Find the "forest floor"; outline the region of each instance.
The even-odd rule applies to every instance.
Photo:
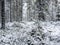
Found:
[[[12,22],[6,23],[6,29],[4,30],[0,30],[0,45],[60,45],[60,22],[59,21],[57,22],[51,22],[53,21],[49,22],[42,22],[41,20],[38,27],[38,23],[36,22],[30,21],[32,22],[19,22],[21,23],[17,22],[14,22],[10,23]],[[40,26],[40,27],[39,28],[39,26]]]

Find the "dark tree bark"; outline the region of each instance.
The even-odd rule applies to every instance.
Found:
[[[45,5],[43,0],[37,0],[37,8],[39,9],[38,12],[39,10],[38,16],[38,20],[40,20],[44,21],[45,20],[44,13],[43,14],[44,9],[43,9]]]
[[[1,3],[1,20],[2,18],[1,23],[1,29],[5,29],[5,7],[4,3],[5,5],[4,0],[2,0]]]

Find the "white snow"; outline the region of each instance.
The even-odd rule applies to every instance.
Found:
[[[59,21],[55,22],[49,21],[51,22],[41,22],[41,25],[44,30],[45,31],[43,31],[46,36],[45,39],[46,37],[45,41],[46,45],[48,42],[48,45],[60,45],[60,37],[59,39],[60,35],[60,22]],[[48,40],[48,41],[47,42],[47,40]],[[51,40],[51,41],[50,42],[50,40]]]
[[[59,35],[60,31],[60,27],[59,29],[60,25],[60,22],[42,22],[41,24],[43,28],[45,33],[50,32],[51,32],[51,35],[54,36]]]
[[[28,44],[33,45],[41,45],[42,44],[43,45],[43,43],[46,45],[60,45],[60,22],[51,22],[53,21],[49,22],[44,22],[40,21],[40,27],[42,27],[39,31],[38,28],[38,23],[34,22],[30,21],[32,22],[23,22],[25,21],[18,23],[20,22],[10,22],[6,23],[6,29],[4,30],[0,30],[0,45],[30,45]],[[43,39],[42,37],[43,35]]]

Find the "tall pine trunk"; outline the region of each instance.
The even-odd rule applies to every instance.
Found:
[[[2,18],[1,23],[1,29],[5,29],[5,10],[4,6],[5,8],[4,1],[5,0],[2,0],[1,5],[1,20]]]

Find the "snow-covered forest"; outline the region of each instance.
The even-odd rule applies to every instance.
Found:
[[[0,0],[0,45],[60,45],[60,0]]]

